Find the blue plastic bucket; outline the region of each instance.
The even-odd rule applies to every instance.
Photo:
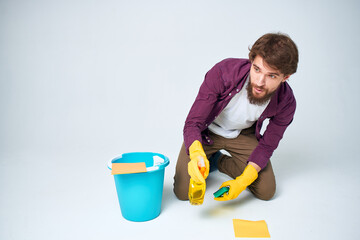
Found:
[[[122,216],[126,219],[132,221],[139,222],[151,220],[159,216],[161,209],[165,167],[169,164],[169,158],[161,154],[149,152],[134,152],[132,153],[125,153],[109,162],[108,167],[111,171],[112,163],[130,163],[145,162],[147,172],[139,173],[122,174],[114,175],[115,183]]]

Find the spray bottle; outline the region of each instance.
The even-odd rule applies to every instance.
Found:
[[[200,205],[203,203],[206,187],[206,182],[197,182],[191,178],[190,181],[189,187],[189,191],[188,196],[189,194],[189,200],[191,205]],[[199,169],[201,174],[204,176],[206,169],[204,159],[201,157],[199,157],[198,166]]]

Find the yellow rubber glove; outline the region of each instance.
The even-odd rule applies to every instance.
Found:
[[[220,201],[226,201],[234,199],[244,190],[245,190],[247,186],[248,186],[257,179],[258,175],[258,173],[256,169],[251,165],[247,165],[243,173],[238,177],[234,180],[227,181],[223,183],[220,187],[220,188],[225,187],[230,187],[229,191],[222,196],[223,197],[214,198],[215,200]]]
[[[189,148],[190,161],[188,164],[188,172],[191,178],[196,182],[205,182],[205,180],[209,174],[209,162],[204,151],[201,143],[197,140],[195,140]]]

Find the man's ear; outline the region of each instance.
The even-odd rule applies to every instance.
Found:
[[[289,75],[285,77],[283,77],[285,78],[281,81],[284,82],[292,75]]]

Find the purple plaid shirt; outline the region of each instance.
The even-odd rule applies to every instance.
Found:
[[[192,106],[185,122],[184,131],[184,140],[187,151],[190,146],[195,140],[199,140],[203,144],[210,145],[214,142],[210,139],[208,127],[227,105],[230,101],[243,87],[250,70],[251,64],[248,59],[241,59],[229,58],[218,63],[211,69],[206,74],[195,101]],[[262,169],[266,167],[267,163],[281,140],[286,129],[292,122],[296,107],[296,101],[292,91],[287,82],[283,82],[276,91],[267,107],[261,115],[256,123],[256,128],[255,135],[259,143],[250,156],[248,160],[257,164]],[[263,122],[267,118],[269,118],[269,123],[263,135],[260,132]]]

